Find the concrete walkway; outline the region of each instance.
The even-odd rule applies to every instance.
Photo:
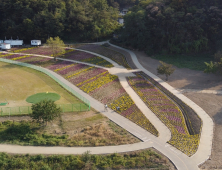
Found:
[[[213,127],[214,125],[212,120],[206,112],[192,101],[186,97],[178,91],[168,84],[161,79],[145,69],[139,62],[135,54],[131,51],[115,45],[109,43],[110,45],[120,49],[124,50],[130,54],[134,63],[137,67],[138,68],[158,82],[166,88],[172,93],[183,101],[193,109],[198,115],[202,120],[202,130],[200,140],[199,147],[197,151],[193,156],[185,158],[187,159],[185,160],[194,161],[196,164],[196,166],[204,162],[208,159],[211,154],[212,145],[213,133]]]

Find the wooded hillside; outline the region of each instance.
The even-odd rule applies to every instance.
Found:
[[[98,37],[102,38],[111,35],[114,30],[118,28],[118,24],[117,20],[119,12],[117,8],[114,8],[108,5],[107,0],[0,0],[0,39],[8,38],[6,39],[12,38],[16,40],[17,36],[21,39],[28,41],[32,39],[40,39],[44,41],[49,37],[59,36],[64,39],[69,40],[69,39],[80,40],[90,40],[95,39]]]
[[[121,34],[121,41],[127,45],[137,49],[149,51],[151,53],[157,52],[164,53],[180,53],[199,52],[212,49],[214,50],[221,45],[222,35],[222,1],[218,0],[167,0],[161,1],[145,0],[141,0],[138,5],[135,5],[125,17],[125,27]]]

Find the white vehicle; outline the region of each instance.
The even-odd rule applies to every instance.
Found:
[[[19,46],[23,45],[23,40],[5,40],[4,43],[7,43],[11,45],[12,46]]]
[[[6,43],[2,43],[1,45],[0,43],[0,48],[3,50],[7,50],[11,49],[11,45]]]
[[[41,44],[41,40],[31,40],[31,45],[36,46],[42,45]]]
[[[4,43],[4,40],[0,40],[0,44]]]

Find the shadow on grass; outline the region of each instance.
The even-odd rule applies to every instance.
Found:
[[[32,145],[41,146],[39,145],[46,146],[52,146],[61,145],[65,143],[68,137],[67,135],[57,136],[50,135],[37,133],[37,130],[39,130],[44,127],[35,126],[37,125],[32,126],[29,122],[24,122],[15,124],[11,123],[13,122],[7,121],[2,124],[0,128],[3,129],[0,133],[0,143],[20,144],[21,145]]]

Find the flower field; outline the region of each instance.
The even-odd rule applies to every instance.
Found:
[[[127,79],[129,84],[141,98],[144,102],[170,130],[172,135],[172,139],[168,142],[189,156],[193,155],[197,150],[199,143],[199,134],[192,135],[190,134],[186,124],[184,116],[182,112],[178,106],[169,98],[162,92],[152,84],[146,80],[140,75],[138,73],[137,77],[128,77]]]
[[[114,66],[106,60],[100,57],[96,56],[95,55],[80,51],[71,51],[73,52],[66,53],[64,57],[65,58],[78,61],[84,62],[97,65],[110,68]]]
[[[88,66],[83,64],[74,64],[71,62],[63,61],[47,67],[49,69],[59,74],[65,78],[85,92],[94,98],[98,100],[104,104],[107,104],[110,108],[114,110],[123,116],[129,119],[140,126],[156,136],[158,136],[158,132],[155,128],[138,108],[135,104],[131,98],[126,92],[121,85],[117,76],[109,74],[107,70],[99,68],[93,67]],[[115,109],[119,106],[119,110]]]
[[[46,63],[51,60],[53,59],[49,58],[45,58],[32,55],[28,55],[16,54],[6,54],[4,55],[0,55],[0,57],[7,59],[11,59],[11,60],[23,62],[31,64],[41,65]]]
[[[51,56],[53,54],[51,49],[48,47],[34,47],[36,48],[32,48],[30,49],[24,48],[24,51],[23,49],[22,53],[33,54],[44,55]]]
[[[152,83],[159,89],[162,91],[174,101],[180,108],[183,113],[184,117],[185,117],[187,126],[190,134],[193,135],[200,134],[201,130],[202,122],[198,115],[195,113],[196,112],[181,100],[173,94],[160,84],[154,80],[154,79],[142,72],[139,72],[135,74],[140,74]]]
[[[124,55],[122,55],[122,54],[112,50],[99,45],[87,44],[88,45],[84,45],[77,47],[80,49],[81,49],[97,53],[111,59],[112,60],[119,64],[128,69],[132,69],[131,68],[128,63]]]
[[[69,59],[84,62],[101,66],[110,68],[114,66],[113,65],[104,59],[100,57],[84,52],[78,51],[76,51],[72,49],[65,49],[65,51],[60,53],[57,53],[54,57],[63,55],[63,57]],[[33,47],[31,48],[18,48],[13,51],[15,53],[17,53],[22,52],[20,53],[34,54],[50,56],[53,56],[52,51],[50,48],[46,47]]]

